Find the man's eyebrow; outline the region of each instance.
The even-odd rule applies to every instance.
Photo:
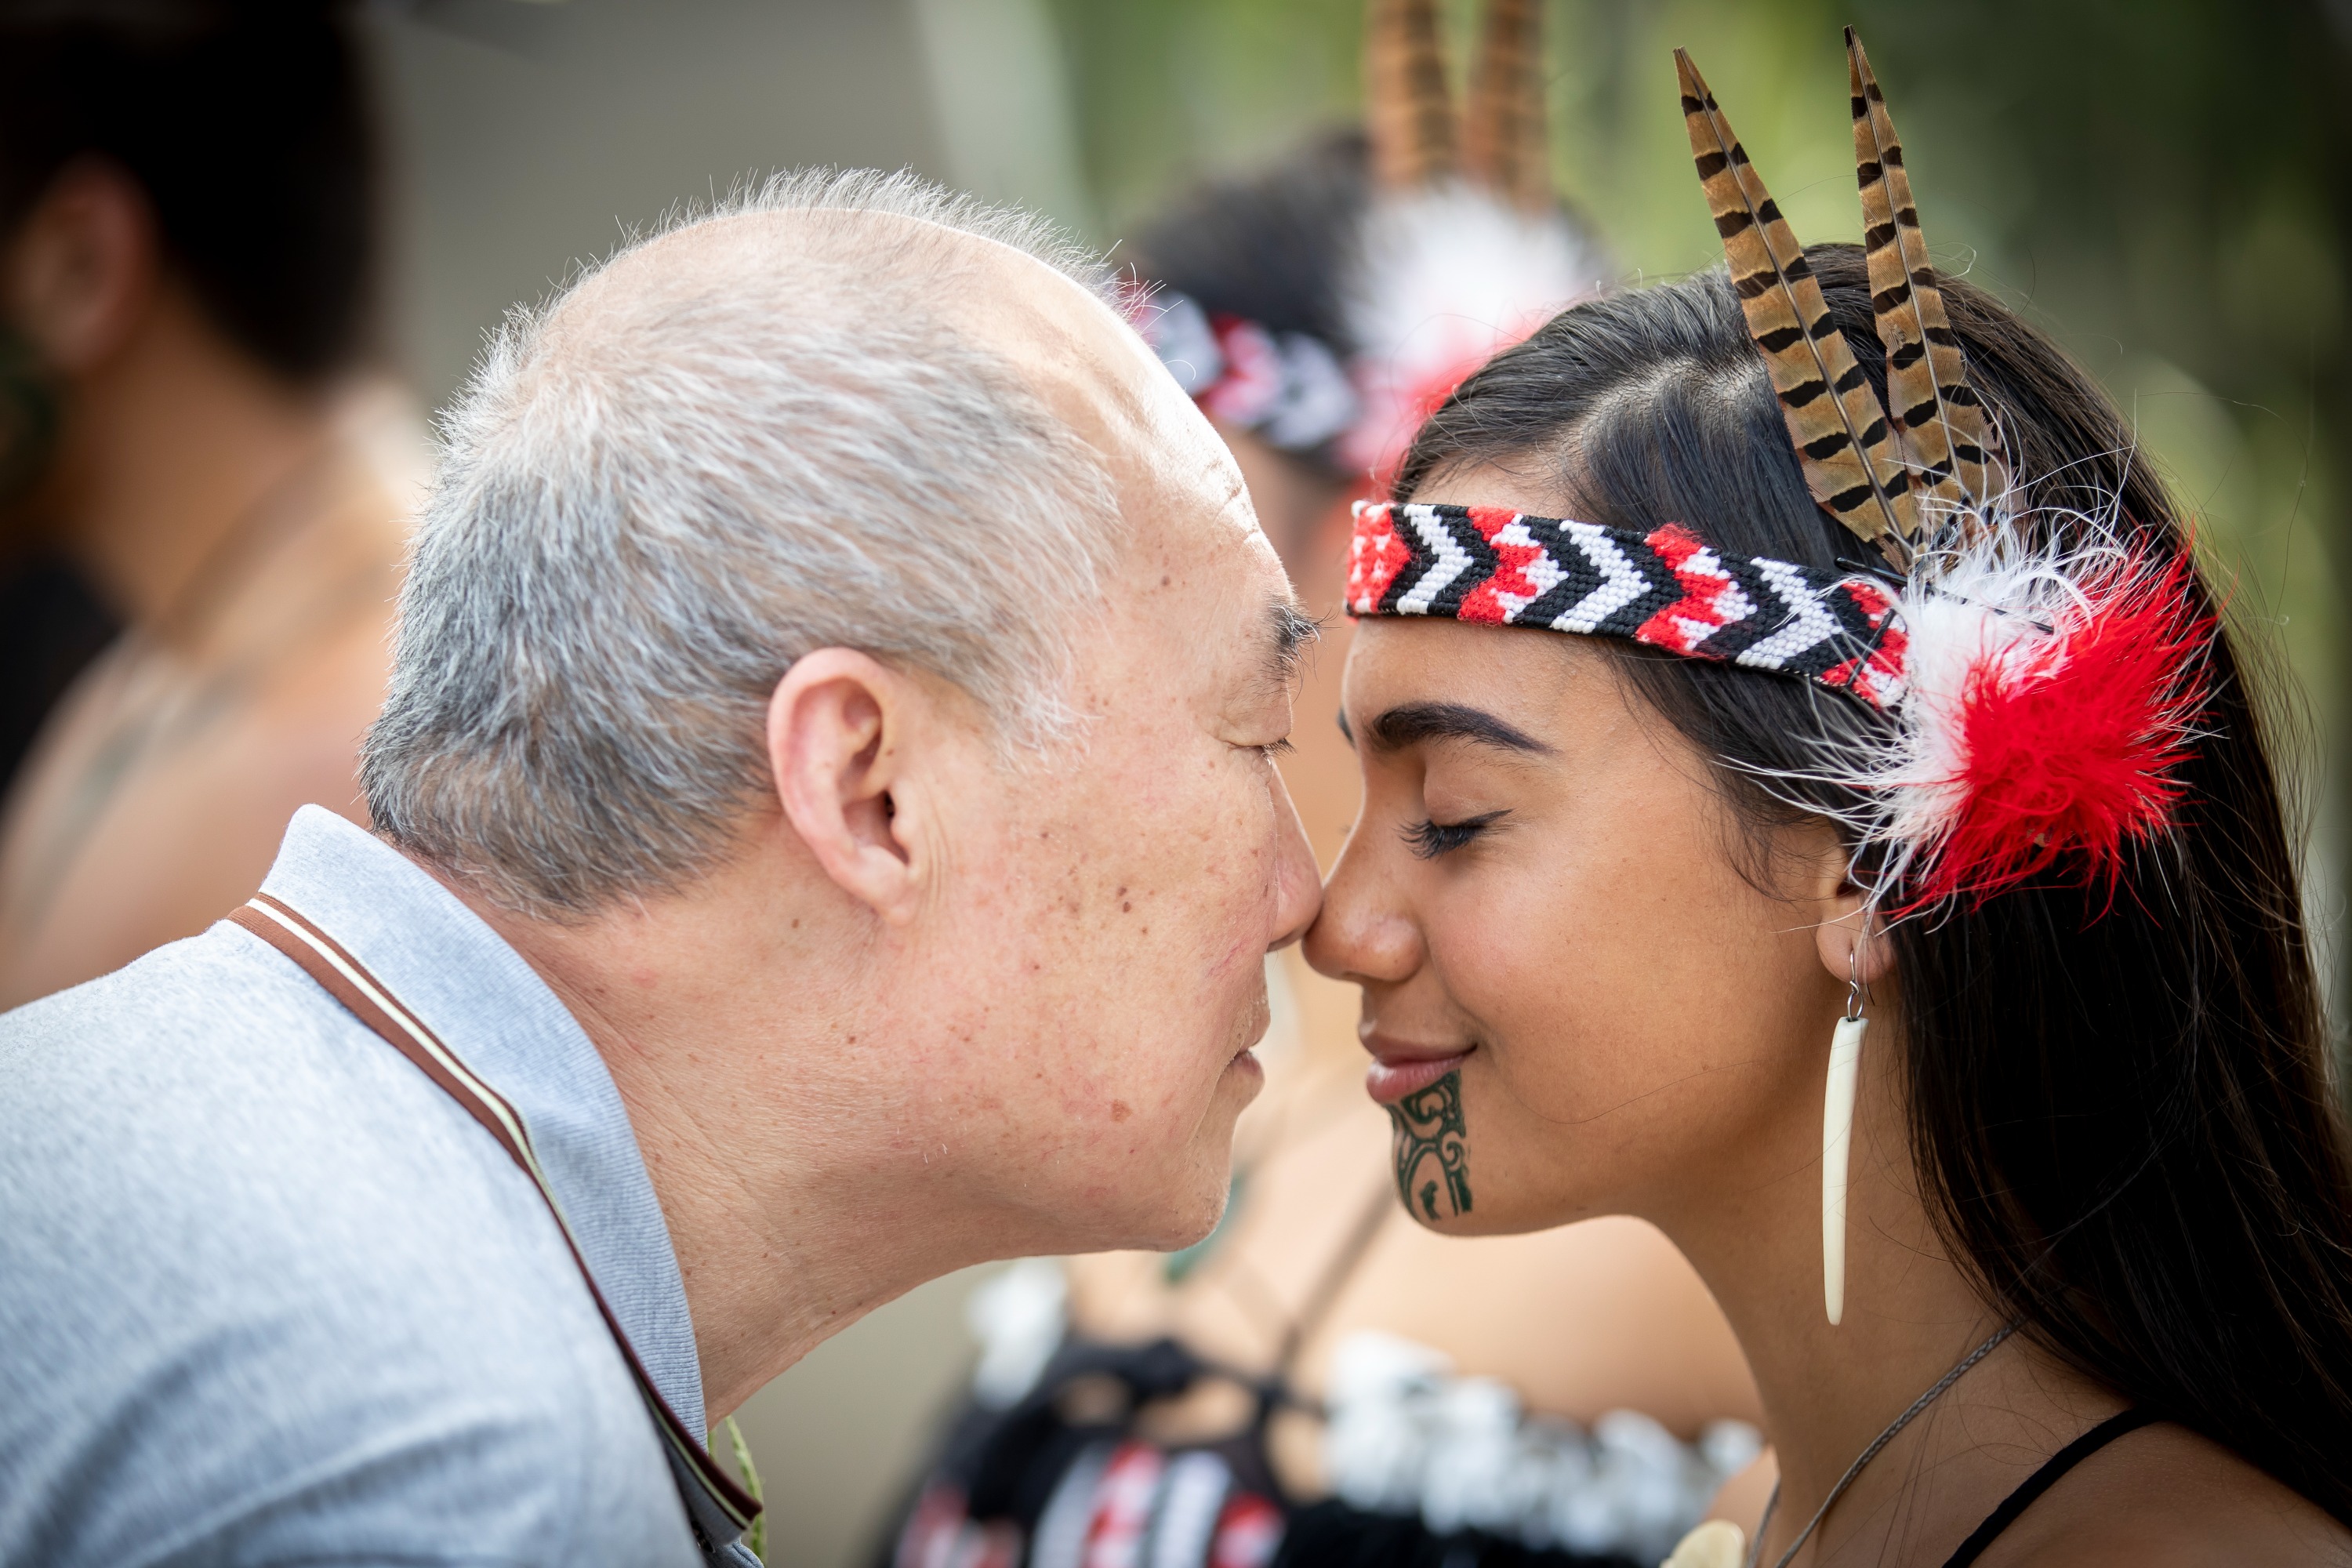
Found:
[[[1287,690],[1296,681],[1307,649],[1320,638],[1320,626],[1293,601],[1276,601],[1270,606],[1266,647],[1266,668],[1269,676]]]
[[[1366,727],[1370,742],[1375,750],[1392,751],[1433,740],[1461,740],[1514,752],[1549,755],[1553,749],[1497,717],[1475,708],[1452,703],[1407,703],[1384,711]]]

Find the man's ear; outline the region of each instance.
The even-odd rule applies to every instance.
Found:
[[[69,163],[52,181],[18,229],[7,254],[6,316],[35,345],[44,362],[67,375],[87,374],[113,356],[131,337],[153,301],[162,268],[153,215],[145,194],[132,178],[108,160],[87,158]]]
[[[831,879],[887,921],[900,924],[912,916],[931,869],[923,849],[921,807],[908,786],[907,742],[930,717],[929,695],[912,679],[866,654],[836,647],[817,650],[794,662],[771,695],[766,732],[770,766],[782,814]]]

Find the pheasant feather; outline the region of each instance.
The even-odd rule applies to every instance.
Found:
[[[1877,543],[1897,565],[1906,565],[1917,523],[1894,431],[1863,371],[1834,324],[1805,257],[1685,50],[1675,51],[1690,145],[1752,337],[1763,353],[1810,489],[1822,508],[1859,537]]]
[[[1455,125],[1439,37],[1439,19],[1434,0],[1372,0],[1365,54],[1367,122],[1375,184],[1391,191],[1418,190],[1454,174],[1456,166]]]
[[[1989,442],[1982,406],[1966,381],[1963,359],[1947,316],[1911,194],[1902,147],[1855,30],[1845,29],[1849,58],[1853,142],[1865,224],[1865,248],[1878,336],[1887,354],[1887,407],[1911,470],[1911,485],[1949,510],[1982,510],[2006,489],[2005,474]]]
[[[1545,123],[1538,4],[1534,0],[1489,0],[1485,8],[1482,42],[1464,118],[1464,165],[1470,178],[1521,210],[1543,212],[1556,205]]]

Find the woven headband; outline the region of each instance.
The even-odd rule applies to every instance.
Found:
[[[1904,699],[1906,643],[1894,589],[1878,579],[1718,551],[1675,523],[1644,533],[1485,507],[1388,502],[1358,504],[1350,548],[1346,606],[1355,616],[1421,616],[1629,639],[1689,657],[1788,675],[1889,710]]]

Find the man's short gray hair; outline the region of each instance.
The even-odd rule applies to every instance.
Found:
[[[786,175],[625,247],[541,307],[510,316],[442,427],[442,467],[414,539],[386,704],[362,748],[362,784],[377,831],[508,908],[544,918],[582,917],[621,897],[675,887],[717,863],[767,781],[763,717],[775,682],[804,653],[837,645],[946,679],[970,694],[1013,745],[1047,740],[1061,724],[1072,626],[1089,618],[1119,532],[1113,487],[1093,449],[1053,416],[998,356],[951,330],[940,304],[972,258],[966,234],[1014,247],[1101,292],[1099,264],[1038,218],[979,205],[907,175],[823,171]],[[613,275],[616,263],[702,220],[802,214],[758,268],[715,268],[647,290]]]

